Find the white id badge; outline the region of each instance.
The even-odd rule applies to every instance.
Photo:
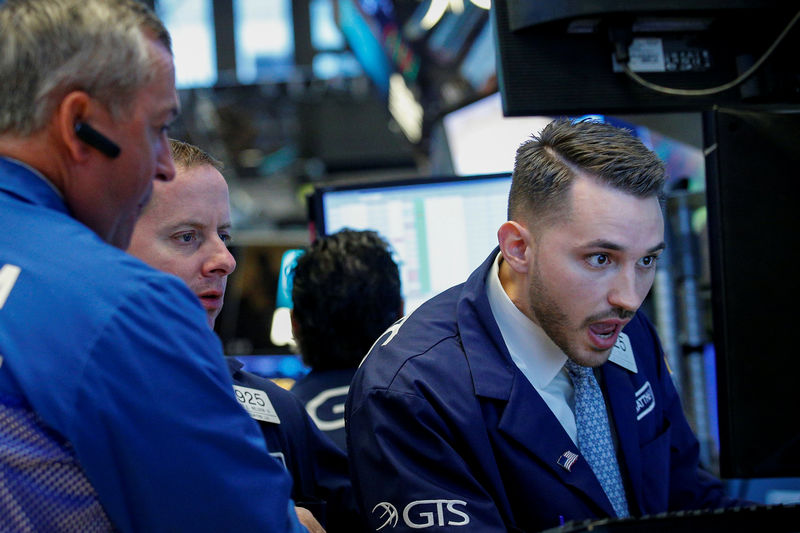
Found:
[[[628,337],[625,333],[620,332],[617,341],[610,354],[609,359],[612,362],[634,373],[638,373],[638,369],[636,363],[633,353],[633,349]]]
[[[280,424],[280,420],[276,412],[267,395],[263,390],[234,385],[233,387],[237,399],[242,406],[250,415],[253,419],[273,423]]]

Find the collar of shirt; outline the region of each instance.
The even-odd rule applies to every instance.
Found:
[[[26,163],[11,157],[6,156],[2,156],[2,158],[9,162],[20,166],[26,169],[40,179],[49,186],[51,190],[57,194],[59,198],[64,199],[62,192],[46,177],[38,170],[32,167]]]

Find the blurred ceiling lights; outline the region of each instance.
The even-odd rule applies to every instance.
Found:
[[[435,26],[449,8],[453,13],[459,14],[463,12],[464,8],[464,0],[431,0],[427,11],[420,22],[420,26],[425,30],[429,30]],[[480,8],[487,10],[490,8],[491,0],[469,0],[475,5]]]

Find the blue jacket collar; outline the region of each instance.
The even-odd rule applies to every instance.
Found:
[[[485,279],[499,250],[498,246],[470,276],[464,284],[457,306],[457,321],[463,347],[470,367],[476,395],[503,400],[509,400],[514,375],[519,373],[512,360],[503,340],[502,335],[491,311],[485,287]],[[487,338],[490,342],[493,350],[487,350]]]
[[[40,173],[22,162],[6,157],[0,157],[0,174],[2,178],[0,182],[0,190],[19,198],[34,205],[39,205],[68,214],[69,210],[60,194],[50,182]]]

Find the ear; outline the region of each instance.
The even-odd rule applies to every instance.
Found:
[[[79,162],[83,162],[91,156],[91,148],[80,140],[75,133],[75,126],[80,122],[88,120],[91,104],[91,97],[84,91],[72,91],[63,98],[55,113],[53,120],[56,134],[72,159]]]
[[[529,263],[531,258],[529,252],[531,245],[531,234],[524,226],[517,222],[513,221],[507,221],[501,225],[498,231],[498,239],[500,248],[505,262],[516,272],[522,274],[527,274]]]

